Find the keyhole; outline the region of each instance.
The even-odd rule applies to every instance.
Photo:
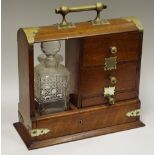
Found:
[[[83,120],[80,120],[80,124],[83,125]]]

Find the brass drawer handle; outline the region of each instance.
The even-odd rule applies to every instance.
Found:
[[[110,76],[110,81],[111,85],[115,85],[117,81],[116,77],[112,76]]]
[[[115,104],[115,100],[114,97],[109,96],[108,99],[108,103],[112,105],[113,104]]]
[[[71,12],[75,12],[86,11],[95,10],[97,13],[97,15],[95,19],[93,21],[92,19],[92,24],[95,25],[109,24],[110,23],[105,20],[102,20],[100,17],[100,13],[102,10],[107,8],[107,6],[102,3],[98,2],[97,1],[96,5],[83,6],[71,7],[66,6],[62,6],[56,9],[55,10],[56,14],[61,14],[63,18],[61,23],[58,26],[59,29],[66,28],[70,28],[75,27],[75,25],[71,23],[67,22],[66,18],[65,18],[68,13]]]
[[[117,52],[117,47],[113,46],[112,47],[111,45],[110,50],[112,54],[116,54]]]

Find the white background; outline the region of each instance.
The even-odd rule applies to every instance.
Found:
[[[140,90],[140,98],[142,102],[142,114],[141,119],[146,125],[146,127],[97,137],[77,141],[45,148],[29,151],[27,149],[14,128],[12,124],[18,120],[17,116],[18,90],[18,76],[16,31],[21,27],[34,26],[48,25],[61,22],[61,16],[54,13],[55,8],[62,5],[67,5],[71,6],[93,4],[97,2],[94,0],[47,0],[2,0],[2,155],[7,155],[11,154],[20,155],[20,154],[25,155],[29,154],[34,155],[42,155],[44,154],[49,155],[53,154],[60,155],[62,154],[67,155],[72,155],[87,154],[92,155],[96,154],[115,155],[153,155],[153,103],[153,53],[153,0],[114,0],[116,1],[108,0],[101,1],[108,5],[107,9],[103,11],[102,16],[104,18],[114,18],[130,16],[138,16],[141,20],[145,29],[144,33],[143,48],[141,71]],[[73,13],[68,16],[68,20],[75,22],[83,21],[87,21],[95,17],[95,12],[83,12],[81,13]],[[39,52],[39,48],[37,48]]]

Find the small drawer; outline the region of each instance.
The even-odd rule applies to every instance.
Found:
[[[127,62],[129,63],[118,64],[116,70],[104,71],[104,67],[96,67],[84,68],[81,70],[80,85],[79,90],[80,94],[84,97],[90,96],[99,95],[103,94],[104,87],[106,87],[110,85],[110,81],[108,77],[113,76],[117,78],[117,81],[115,85],[116,87],[116,92],[123,92],[132,90],[137,90],[138,86],[138,77],[139,73],[138,70],[139,63],[137,62]]]
[[[127,113],[132,110],[139,109],[140,105],[140,104],[138,100],[128,100],[130,101],[126,101],[125,100],[126,104],[122,104],[121,102],[116,105],[110,106],[99,106],[88,108],[73,110],[56,114],[54,115],[43,116],[39,118],[36,120],[37,124],[36,128],[46,128],[50,130],[48,134],[40,136],[41,137],[36,137],[37,139],[42,138],[40,139],[47,138],[51,138],[74,134],[87,131],[111,126],[124,123],[133,122],[139,119],[139,117],[127,117]]]
[[[87,107],[99,105],[105,105],[106,103],[106,106],[108,102],[107,99],[102,95],[104,94],[99,94],[101,95],[97,95],[88,97],[88,96],[86,97],[82,97],[81,101],[81,105],[82,109],[83,107]],[[137,93],[138,95],[137,91],[130,90],[132,91],[117,92],[116,92],[114,96],[115,102],[126,100],[137,98]]]
[[[128,32],[115,34],[111,34],[96,36],[82,38],[82,50],[83,54],[82,59],[82,66],[86,67],[89,66],[95,66],[104,65],[105,59],[106,58],[110,56],[110,47],[114,47],[113,46],[117,48],[117,54],[116,52],[117,60],[118,62],[127,61],[136,61],[140,59],[141,50],[142,36],[140,32],[136,31],[134,32]]]

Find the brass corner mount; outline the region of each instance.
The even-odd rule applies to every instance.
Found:
[[[138,17],[132,16],[128,16],[130,17],[121,18],[127,20],[129,22],[133,22],[139,30],[139,31],[143,31],[144,29],[142,24]]]

